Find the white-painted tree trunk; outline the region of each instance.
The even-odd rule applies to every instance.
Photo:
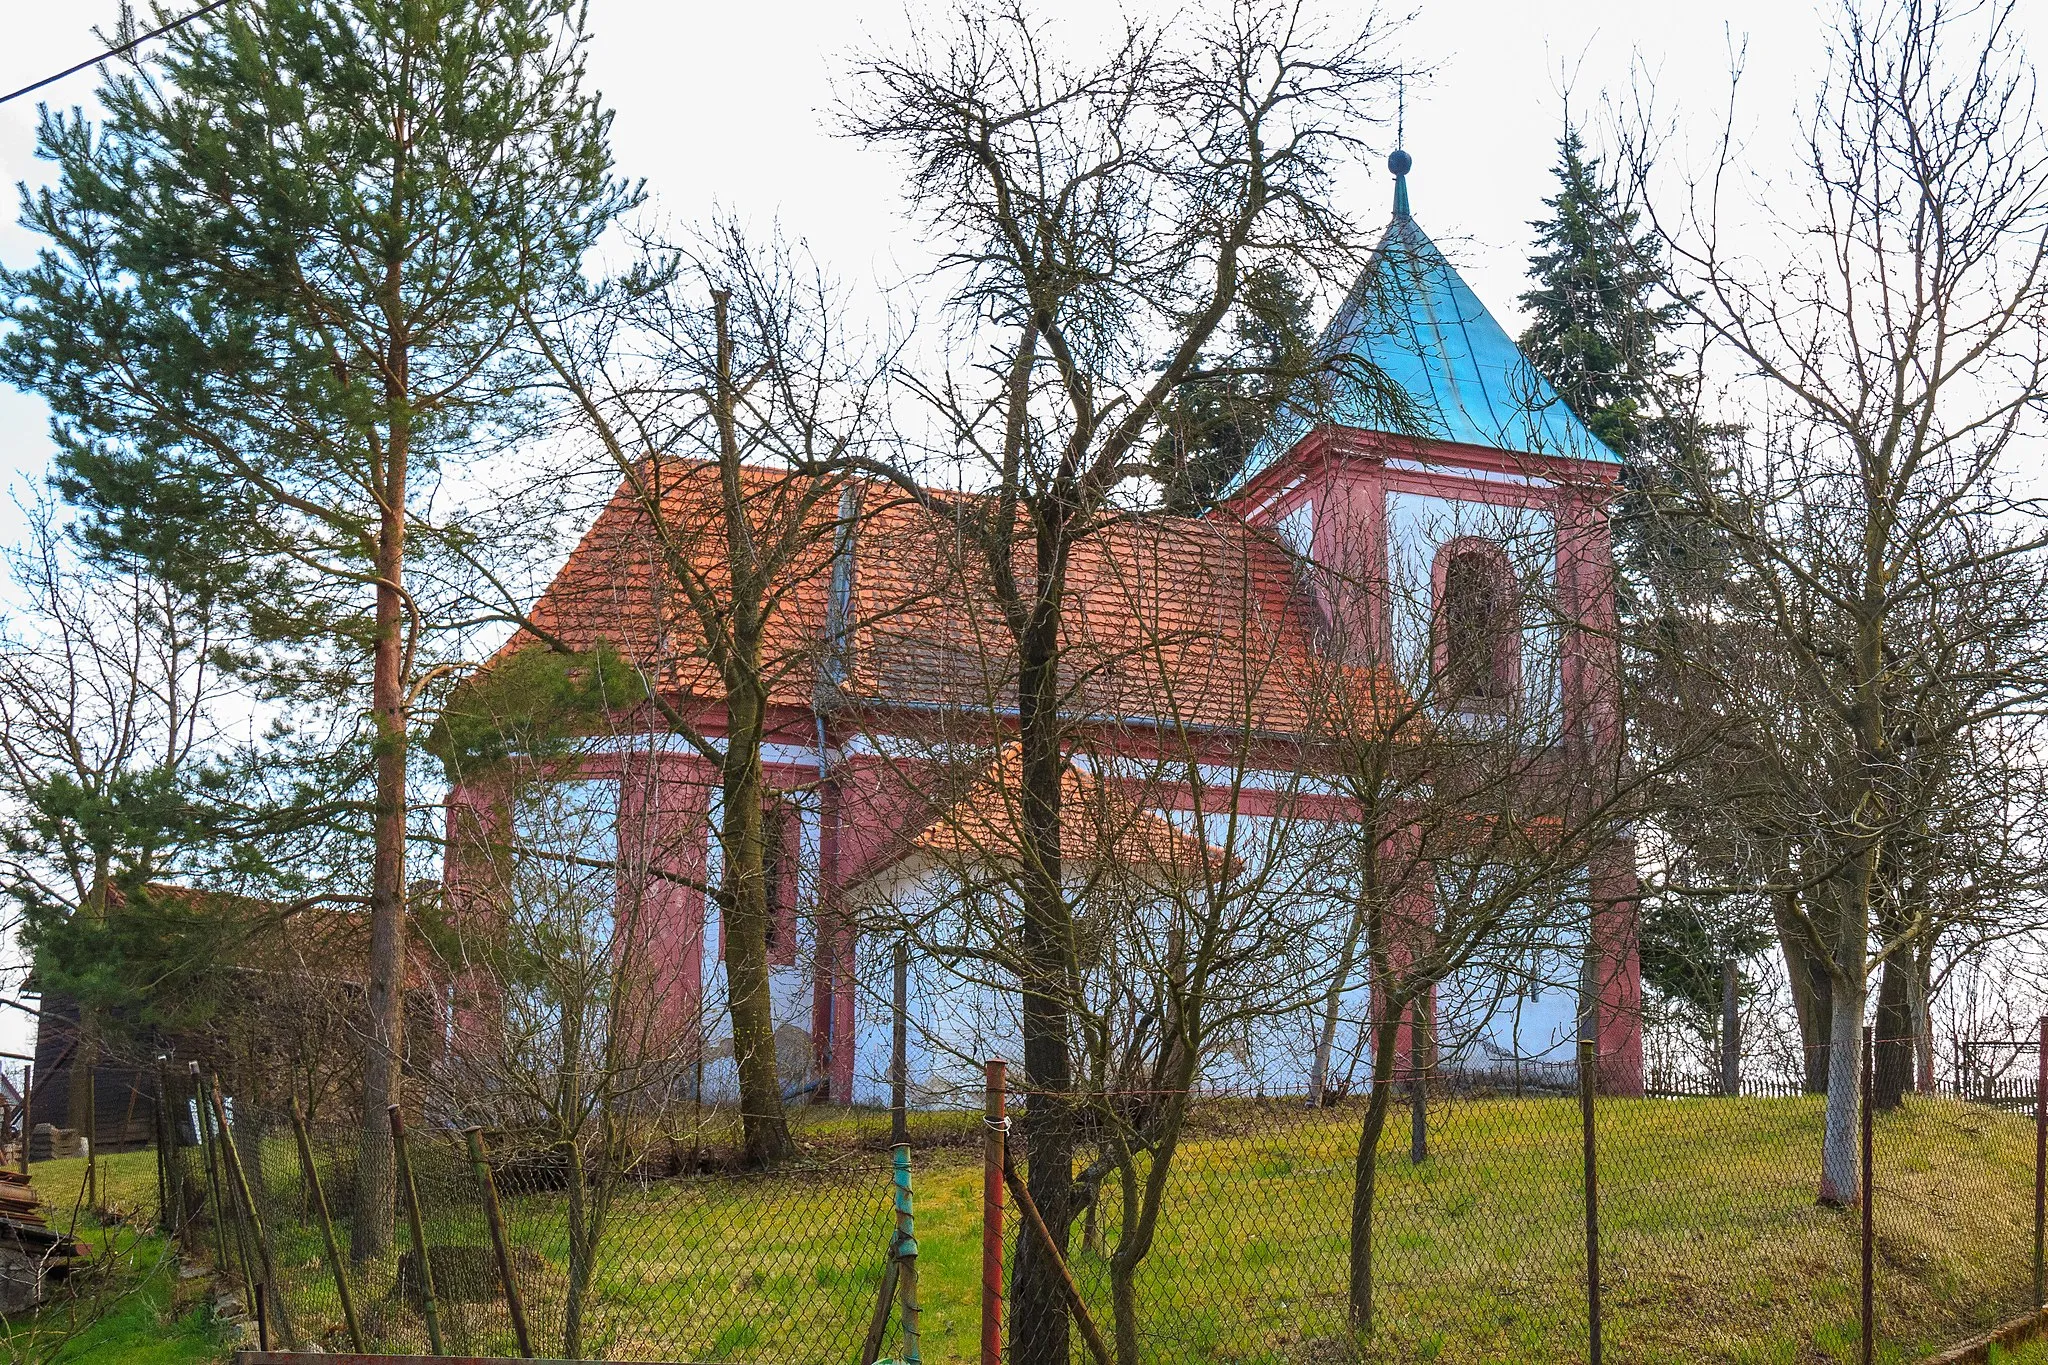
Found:
[[[1859,1140],[1861,1046],[1866,986],[1836,981],[1830,1019],[1827,1099],[1823,1142],[1820,1203],[1844,1207],[1856,1204],[1861,1198],[1860,1145]]]

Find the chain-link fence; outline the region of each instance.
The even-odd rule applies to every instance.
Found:
[[[172,1087],[164,1188],[185,1246],[252,1284],[267,1283],[271,1343],[350,1348],[477,1354],[519,1354],[515,1301],[533,1354],[619,1359],[845,1362],[907,1352],[906,1304],[916,1303],[917,1352],[923,1360],[983,1359],[986,1275],[1002,1288],[997,1339],[1017,1364],[1054,1359],[1166,1362],[1226,1360],[1577,1361],[1604,1358],[1644,1362],[1855,1360],[1862,1356],[1866,1262],[1875,1359],[1911,1359],[2026,1311],[2038,1301],[2038,1056],[1986,1088],[1910,1094],[1869,1114],[1867,1165],[1860,1114],[1831,1136],[1825,1095],[1583,1095],[1565,1071],[1517,1081],[1432,1073],[1316,1107],[1288,1097],[1202,1093],[1067,1101],[1013,1094],[999,1259],[987,1258],[989,1130],[978,1112],[908,1115],[916,1289],[888,1292],[894,1236],[889,1115],[819,1106],[793,1110],[804,1161],[771,1174],[742,1174],[731,1115],[697,1115],[685,1132],[647,1134],[619,1171],[574,1173],[561,1158],[485,1133],[489,1190],[459,1131],[415,1118],[405,1143],[428,1274],[421,1275],[405,1196],[373,1214],[382,1246],[355,1249],[361,1130],[317,1115],[301,1149],[292,1116]],[[1032,1177],[1031,1149],[1059,1108],[1076,1183],[1065,1196]],[[1069,1213],[1063,1256],[1047,1257],[1031,1226],[1032,1186]],[[1070,1323],[1064,1351],[1027,1335],[1045,1321]],[[1824,1150],[1832,1150],[1838,1207],[1821,1202]],[[872,1334],[879,1299],[889,1309],[886,1332]]]

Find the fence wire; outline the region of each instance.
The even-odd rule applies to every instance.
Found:
[[[1435,1073],[1388,1086],[1378,1141],[1362,1156],[1371,1092],[1316,1106],[1288,1096],[1206,1093],[1189,1097],[1173,1144],[1157,1141],[1175,1096],[1070,1097],[1076,1189],[1064,1258],[1089,1316],[1117,1365],[1221,1360],[1588,1361],[1587,1154],[1581,1100],[1571,1088]],[[713,1114],[682,1133],[650,1134],[615,1180],[586,1277],[572,1231],[607,1181],[575,1187],[564,1162],[488,1133],[505,1239],[534,1354],[629,1360],[858,1363],[890,1256],[892,1225],[888,1115],[820,1106],[792,1110],[803,1160],[769,1174],[742,1171],[733,1116]],[[1861,1329],[1861,1209],[1818,1203],[1827,1103],[1821,1095],[1684,1093],[1668,1083],[1656,1096],[1598,1095],[1593,1106],[1603,1344],[1607,1359],[1650,1362],[1857,1359]],[[2036,1127],[2031,1055],[1990,1084],[1908,1095],[1872,1114],[1873,1289],[1879,1359],[1913,1358],[2028,1310],[2035,1302]],[[221,1157],[173,1088],[165,1185],[180,1238],[231,1278],[261,1279],[266,1241],[284,1319],[271,1332],[332,1351],[352,1346],[289,1116],[243,1102],[230,1119],[263,1234],[237,1216]],[[910,1114],[923,1360],[978,1360],[982,1328],[983,1124],[975,1112]],[[518,1349],[478,1182],[458,1132],[416,1117],[408,1144],[445,1352],[513,1355]],[[355,1122],[317,1117],[308,1136],[367,1349],[424,1352],[431,1347],[403,1199],[377,1214],[385,1245],[352,1257],[362,1133]],[[1017,1268],[1031,1232],[1014,1195],[1004,1220],[1005,1352],[1015,1365],[1094,1358],[1079,1327],[1058,1343],[1028,1339]],[[1028,1182],[1034,1126],[1052,1100],[1020,1094],[1011,1098],[1013,1161]],[[904,1349],[899,1310],[881,1343],[884,1356]],[[1851,1168],[1861,1181],[1860,1135],[1851,1131]]]

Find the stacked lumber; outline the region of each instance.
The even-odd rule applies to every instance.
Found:
[[[28,1176],[12,1171],[0,1170],[0,1239],[43,1254],[51,1263],[51,1270],[69,1269],[72,1262],[83,1260],[89,1255],[89,1248],[82,1242],[50,1227]]]

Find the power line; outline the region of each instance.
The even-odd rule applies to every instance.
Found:
[[[231,0],[210,0],[198,9],[138,36],[95,57],[88,59],[0,97],[0,104],[5,104],[110,58],[123,55],[145,42],[170,32],[196,19],[225,6]]]

